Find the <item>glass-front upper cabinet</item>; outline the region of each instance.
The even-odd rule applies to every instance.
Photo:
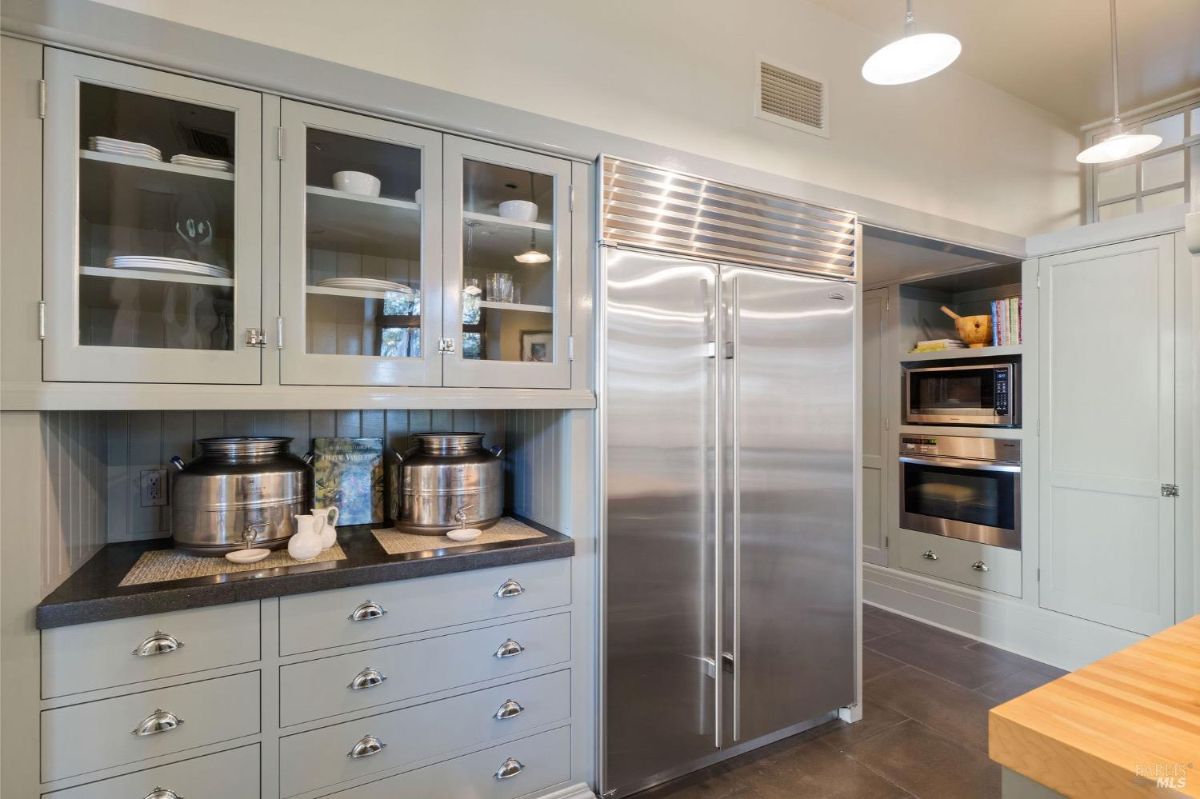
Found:
[[[442,302],[441,223],[441,134],[369,117],[285,100],[282,104],[283,152],[281,183],[281,302],[285,345],[282,349],[281,378],[283,383],[326,385],[438,385],[441,381],[441,358],[438,352]]]
[[[202,383],[258,383],[261,379],[261,98],[253,92],[48,48],[45,57],[47,89],[44,208],[45,380]]]
[[[446,266],[444,312],[444,384],[450,386],[568,388],[570,381],[570,365],[567,351],[570,314],[570,162],[509,148],[447,136],[444,147],[446,197],[445,234]]]

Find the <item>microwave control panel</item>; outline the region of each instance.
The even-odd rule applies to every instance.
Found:
[[[994,408],[994,413],[998,416],[1007,416],[1009,412],[1010,398],[1010,389],[1009,382],[1010,371],[1006,368],[999,368],[994,370],[994,388],[993,392],[994,396],[993,402]]]

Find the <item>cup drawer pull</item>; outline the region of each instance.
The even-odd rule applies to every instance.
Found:
[[[523,712],[524,708],[516,700],[509,699],[503,703],[494,715],[495,719],[500,720],[505,720],[513,718]]]
[[[527,590],[518,582],[510,578],[506,580],[495,592],[495,597],[503,599],[516,597],[522,595]]]
[[[510,658],[521,654],[525,649],[521,644],[510,638],[498,647],[493,656],[499,658]]]
[[[932,550],[927,550],[922,553],[922,557],[927,560],[933,561],[937,561],[940,557]]]
[[[144,799],[185,799],[184,797],[169,789],[160,787],[157,787],[144,797]]]
[[[510,757],[506,759],[496,771],[494,775],[497,780],[504,780],[513,778],[523,771],[526,767],[520,761]]]
[[[351,759],[360,759],[373,756],[380,753],[388,745],[373,735],[367,735],[358,741],[351,750],[347,753],[347,757]]]
[[[142,737],[169,732],[183,725],[185,721],[172,713],[158,709],[145,719],[132,731],[133,735]]]
[[[383,673],[372,667],[368,666],[358,673],[353,679],[348,688],[355,691],[368,689],[376,687],[384,682],[388,679]]]
[[[136,648],[132,651],[133,655],[140,657],[148,657],[157,655],[168,654],[184,647],[184,643],[171,635],[157,630],[153,635],[147,638]]]
[[[383,617],[388,611],[381,605],[371,600],[367,600],[358,606],[348,617],[350,621],[357,622],[374,620]]]
[[[970,568],[976,571],[981,572],[986,572],[990,571],[989,567],[981,560],[979,560],[971,564]]]

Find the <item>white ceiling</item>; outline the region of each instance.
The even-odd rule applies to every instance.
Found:
[[[1111,117],[1111,69],[1109,53],[1109,3],[1104,0],[915,0],[916,32],[948,32],[960,38],[964,51],[954,67],[1046,110],[1072,124],[1081,125]],[[1120,83],[1122,109],[1134,109],[1200,86],[1200,0],[1118,0],[1117,7],[1121,78]],[[905,0],[811,0],[881,36],[881,44],[902,35]]]

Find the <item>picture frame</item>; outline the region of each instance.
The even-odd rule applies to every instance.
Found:
[[[553,331],[521,331],[521,362],[537,362],[548,363],[553,361]]]

